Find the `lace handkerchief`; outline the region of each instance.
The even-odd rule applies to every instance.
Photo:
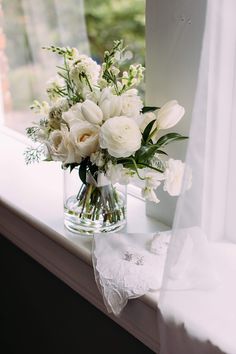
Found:
[[[120,233],[108,234],[102,234],[94,235],[92,258],[96,282],[99,289],[103,296],[104,302],[107,308],[108,312],[112,312],[118,316],[129,300],[130,299],[140,297],[149,291],[158,290],[161,285],[167,248],[170,238],[170,232],[161,232],[157,234],[124,234]]]

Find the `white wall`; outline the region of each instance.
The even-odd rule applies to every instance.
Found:
[[[146,104],[159,106],[171,99],[176,99],[186,108],[186,115],[176,128],[170,130],[184,134],[188,134],[191,118],[191,114],[194,98],[199,64],[206,9],[206,0],[147,0],[146,7]],[[158,194],[161,200],[160,204],[147,203],[147,214],[156,218],[170,226],[172,222],[177,198],[170,197],[159,189]],[[187,143],[179,142],[175,142],[169,150],[171,154],[174,158],[184,159]]]

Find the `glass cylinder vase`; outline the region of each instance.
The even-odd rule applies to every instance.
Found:
[[[114,232],[123,228],[126,222],[127,187],[119,184],[112,185],[103,174],[98,175],[97,182],[88,171],[86,178],[86,183],[82,182],[79,177],[79,167],[70,172],[68,169],[64,173],[64,223],[67,229],[73,232],[86,235],[87,234],[110,232]]]

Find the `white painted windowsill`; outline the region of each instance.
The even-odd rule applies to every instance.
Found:
[[[24,162],[23,153],[26,144],[5,132],[0,132],[0,233],[10,240],[94,305],[127,330],[151,349],[157,351],[159,346],[157,336],[157,307],[158,293],[149,293],[138,299],[130,301],[121,316],[117,318],[107,313],[95,283],[91,259],[91,252],[92,238],[78,235],[71,233],[64,228],[63,221],[63,175],[59,164],[53,163],[44,163],[26,166]],[[153,232],[165,229],[165,225],[145,216],[145,203],[136,197],[128,196],[128,223],[124,232],[137,233]]]

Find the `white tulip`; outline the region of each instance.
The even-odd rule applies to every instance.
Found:
[[[107,149],[110,155],[117,158],[122,157],[127,157],[131,155],[140,148],[142,136],[139,128],[136,122],[129,118],[123,116],[110,118],[106,121],[101,128],[99,137],[100,141],[100,145],[102,149]]]
[[[82,113],[81,108],[82,103],[77,103],[71,107],[67,112],[63,112],[62,115],[63,120],[71,127],[75,124],[79,122],[77,121],[85,120],[85,119]]]
[[[167,167],[165,173],[165,180],[163,189],[168,192],[171,196],[176,196],[180,195],[182,187],[182,183],[185,169],[185,163],[184,163],[180,160],[169,159],[167,163]],[[188,174],[188,179],[186,182],[186,189],[189,189],[191,186],[191,172],[189,169]]]
[[[101,96],[99,101],[99,105],[103,113],[103,117],[105,121],[106,120],[110,118],[115,116],[119,116],[121,114],[122,104],[122,100],[121,96],[117,96],[113,94],[112,93],[110,89],[111,88],[106,88],[102,90]]]
[[[92,124],[101,124],[103,119],[103,113],[99,106],[92,101],[88,99],[86,99],[81,105],[81,111],[83,115],[84,119]]]
[[[174,126],[178,123],[185,113],[185,111],[184,107],[180,106],[176,100],[172,100],[168,102],[158,110],[157,117],[157,125],[159,129],[168,129]]]
[[[86,121],[81,121],[73,125],[70,132],[71,138],[78,153],[84,158],[91,155],[93,153],[97,151],[98,147],[98,138],[99,128]]]

